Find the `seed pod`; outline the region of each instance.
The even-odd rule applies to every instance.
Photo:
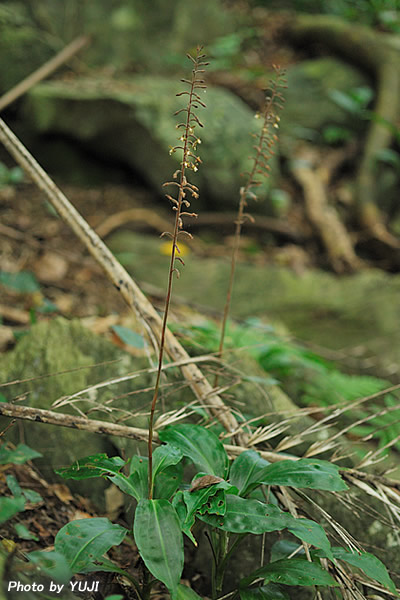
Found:
[[[206,475],[201,477],[200,477],[193,481],[190,489],[189,492],[192,492],[209,487],[223,481],[223,479],[217,476],[211,475]]]

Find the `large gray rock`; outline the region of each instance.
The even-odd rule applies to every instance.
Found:
[[[175,127],[184,114],[174,118],[174,112],[185,105],[186,96],[176,98],[176,93],[186,88],[172,79],[154,75],[136,75],[125,80],[83,79],[42,83],[29,92],[25,104],[25,113],[32,133],[36,136],[46,136],[44,145],[32,147],[45,167],[58,171],[62,176],[81,180],[93,172],[93,163],[89,164],[82,155],[75,162],[66,143],[60,147],[60,138],[73,141],[90,154],[114,165],[119,163],[147,182],[157,194],[162,194],[162,184],[170,180],[181,159],[180,151],[169,157],[168,148],[178,144],[178,132]],[[241,175],[253,165],[249,159],[254,141],[250,134],[258,131],[261,125],[250,108],[230,91],[210,86],[202,96],[208,108],[196,111],[204,126],[195,130],[203,142],[197,149],[204,163],[196,174],[190,173],[190,180],[201,189],[200,199],[195,205],[211,209],[233,208],[237,206],[239,190],[244,181]],[[347,92],[367,82],[356,69],[332,58],[324,58],[304,62],[290,68],[288,74],[288,89],[284,92],[287,100],[281,119],[281,150],[288,157],[299,139],[323,140],[322,132],[328,125],[354,129],[354,118],[336,104],[329,95],[332,90]],[[272,173],[257,192],[259,200],[266,200],[269,190],[279,185],[276,159],[270,161]],[[261,202],[250,207],[256,212],[269,212],[269,204]]]
[[[2,393],[9,402],[19,396],[23,403],[37,408],[54,410],[51,406],[55,400],[75,393],[99,382],[138,370],[146,364],[144,359],[134,359],[103,338],[97,336],[81,325],[79,321],[70,321],[60,318],[35,324],[20,341],[14,350],[0,357],[0,381],[28,380],[2,389]],[[68,465],[85,456],[101,452],[116,453],[117,440],[112,441],[103,436],[73,429],[21,420],[18,425],[9,431],[6,439],[16,442],[22,441],[44,455],[35,462],[49,481],[57,479],[53,469]],[[132,383],[125,383],[88,392],[85,397],[88,401],[78,402],[77,408],[84,411],[96,404],[101,408],[91,413],[91,418],[108,420],[107,402],[119,395],[132,391]],[[94,479],[70,484],[75,489],[88,495],[101,506],[104,480]],[[81,414],[69,405],[61,407],[61,413]],[[145,416],[133,419],[136,426],[146,426]],[[119,408],[129,409],[129,400],[116,402]],[[112,364],[93,365],[115,360]],[[135,386],[147,385],[142,380]],[[2,426],[10,420],[2,418]]]
[[[149,76],[135,76],[126,81],[80,80],[73,82],[51,82],[38,85],[28,95],[25,111],[31,127],[38,135],[67,136],[103,160],[118,161],[140,175],[158,194],[162,194],[162,183],[172,180],[172,175],[179,166],[183,155],[178,151],[169,156],[169,147],[178,145],[182,130],[177,130],[176,125],[183,120],[182,113],[176,117],[172,116],[175,111],[185,106],[186,96],[176,98],[176,93],[185,89],[184,85],[163,77]],[[196,201],[197,206],[205,205],[209,208],[223,208],[236,206],[243,181],[241,174],[251,168],[252,163],[249,159],[254,141],[250,134],[256,132],[261,125],[244,102],[227,90],[209,87],[202,96],[208,108],[196,110],[197,114],[205,128],[197,127],[195,133],[202,139],[197,151],[203,162],[197,173],[189,173],[187,178],[201,189],[200,201]],[[69,162],[63,162],[62,156],[56,156],[58,169],[65,169],[64,175],[68,176]],[[258,192],[260,200],[264,197],[269,186],[266,179],[265,184]],[[46,162],[51,152],[51,141],[47,141],[47,153]]]
[[[400,379],[400,332],[398,326],[400,311],[397,299],[400,293],[400,277],[377,270],[369,269],[348,277],[338,277],[331,273],[315,270],[309,270],[300,275],[289,269],[270,265],[259,266],[253,263],[242,262],[237,265],[232,302],[232,316],[239,318],[258,316],[277,322],[283,322],[291,333],[297,337],[324,347],[336,350],[359,346],[360,352],[372,356],[369,372],[386,378],[390,376],[395,380]],[[174,294],[195,303],[217,308],[222,313],[229,277],[229,259],[200,258],[192,253],[185,257],[185,266],[179,279],[174,283]],[[126,250],[124,265],[137,280],[159,286],[167,266],[160,254],[161,240],[122,230],[113,234],[107,241],[113,251],[122,256]],[[134,256],[129,260],[128,251],[134,250]],[[140,261],[136,258],[136,253],[142,257]]]
[[[372,85],[368,78],[354,67],[338,59],[331,57],[325,57],[303,61],[289,68],[287,74],[288,86],[284,93],[286,100],[281,120],[280,147],[283,154],[289,158],[298,140],[306,140],[316,143],[324,143],[324,132],[329,127],[336,127],[344,129],[354,134],[364,126],[362,120],[355,118],[353,114],[340,106],[333,99],[332,92],[350,93],[357,88]]]

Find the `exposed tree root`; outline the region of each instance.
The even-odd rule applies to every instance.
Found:
[[[377,32],[365,26],[346,22],[339,18],[327,15],[299,15],[287,21],[286,34],[295,42],[317,42],[329,47],[352,63],[359,65],[373,75],[376,82],[376,100],[374,108],[374,118],[370,121],[356,180],[356,215],[361,227],[367,229],[372,236],[392,247],[398,248],[400,244],[398,239],[387,230],[382,213],[379,207],[379,197],[377,156],[392,143],[400,115],[400,46],[398,37],[387,33]]]
[[[347,231],[333,206],[329,205],[326,188],[327,170],[323,165],[319,165],[316,153],[309,148],[304,148],[293,163],[292,172],[303,189],[305,205],[305,209],[307,216],[318,233],[326,249],[332,268],[339,273],[358,270],[363,264],[356,254]]]

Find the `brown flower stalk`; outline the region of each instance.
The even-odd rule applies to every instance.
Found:
[[[179,270],[176,266],[176,260],[183,264],[178,243],[180,236],[185,235],[191,238],[191,234],[183,229],[183,216],[197,217],[196,213],[187,212],[190,206],[188,195],[195,199],[199,197],[198,188],[187,180],[186,173],[189,169],[196,172],[201,161],[200,157],[196,154],[196,150],[201,141],[195,132],[197,126],[203,126],[194,111],[200,107],[205,107],[197,90],[206,88],[203,78],[201,79],[204,68],[208,63],[204,62],[205,55],[201,53],[202,47],[198,46],[194,57],[189,54],[187,55],[193,64],[191,79],[181,79],[190,88],[177,94],[177,96],[188,96],[187,106],[177,111],[175,115],[186,113],[186,119],[177,125],[177,129],[182,129],[182,134],[179,139],[180,145],[170,147],[170,155],[181,149],[182,159],[179,169],[173,175],[174,181],[165,182],[164,186],[175,186],[176,190],[176,197],[166,193],[167,198],[172,204],[172,208],[175,212],[175,220],[173,233],[165,232],[161,235],[171,237],[172,245],[167,287],[159,350],[158,367],[149,420],[148,455],[148,496],[150,500],[153,496],[152,457],[152,446],[155,410],[159,390],[165,343],[165,335],[171,298],[174,272],[179,278]]]
[[[280,116],[276,113],[283,108],[284,99],[279,89],[286,88],[285,71],[278,66],[272,65],[277,77],[270,82],[270,91],[266,98],[262,113],[257,113],[256,118],[263,118],[263,123],[259,134],[252,134],[257,141],[253,147],[255,152],[251,159],[253,163],[252,170],[243,174],[247,177],[246,185],[241,187],[234,239],[231,258],[230,274],[226,299],[221,327],[219,347],[217,356],[221,358],[223,353],[227,322],[230,309],[234,278],[240,241],[242,226],[246,219],[253,221],[252,216],[245,212],[245,208],[249,199],[257,200],[257,195],[251,190],[262,183],[257,176],[268,177],[270,169],[269,160],[274,154],[273,147],[278,138],[276,131],[279,127]],[[218,386],[218,372],[214,381],[214,387]]]

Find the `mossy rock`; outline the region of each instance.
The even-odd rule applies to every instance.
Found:
[[[4,388],[2,392],[8,402],[18,397],[24,398],[23,403],[38,408],[51,410],[54,401],[64,396],[68,396],[104,380],[125,375],[147,366],[147,360],[132,357],[106,340],[94,334],[80,324],[78,320],[69,321],[61,317],[33,325],[29,332],[21,339],[14,350],[0,357],[0,381],[29,380]],[[73,429],[21,420],[17,426],[8,431],[7,438],[15,442],[23,440],[27,445],[42,453],[44,458],[35,460],[48,480],[60,479],[54,475],[54,469],[71,464],[74,460],[100,452],[116,455],[127,440],[109,439],[103,436]],[[83,411],[93,407],[93,402],[106,407],[106,402],[120,395],[131,392],[135,385],[139,387],[148,385],[151,381],[142,379],[139,383],[125,382],[114,386],[88,392],[86,402],[79,402],[77,406]],[[75,484],[71,482],[72,487],[98,501],[102,498],[103,482],[96,479]],[[90,412],[91,418],[107,420],[107,409]],[[147,417],[137,417],[131,421],[137,426],[146,427]],[[130,399],[117,401],[118,408],[129,410]],[[61,408],[61,412],[80,414],[67,404]],[[10,420],[2,418],[2,426]],[[110,364],[95,364],[116,361]]]
[[[231,311],[232,316],[239,319],[258,316],[273,322],[283,322],[290,333],[302,340],[335,350],[346,348],[360,347],[360,351],[374,358],[364,372],[384,378],[390,376],[393,381],[400,381],[400,334],[397,326],[400,316],[400,310],[396,299],[400,293],[400,277],[377,270],[369,269],[350,276],[340,277],[324,271],[311,269],[300,275],[288,268],[273,266],[261,266],[243,261],[237,264]],[[200,258],[193,253],[185,256],[185,267],[181,277],[174,283],[174,294],[198,305],[209,306],[222,312],[229,279],[229,259]],[[107,241],[112,250],[123,258],[125,267],[138,280],[158,286],[166,269],[161,254],[161,245],[158,239],[122,230],[113,234]],[[136,258],[136,248],[145,249],[145,254],[140,261]]]
[[[180,117],[173,117],[175,111],[183,106],[186,96],[176,99],[176,94],[184,88],[183,84],[164,77],[138,75],[124,81],[79,79],[73,82],[49,82],[38,85],[28,93],[25,105],[25,113],[31,129],[36,135],[67,136],[100,158],[124,165],[143,178],[161,196],[163,183],[171,180],[173,172],[179,167],[181,158],[179,151],[169,156],[168,148],[179,144],[179,137],[183,131],[175,129]],[[189,180],[201,189],[200,200],[195,204],[212,209],[233,208],[238,202],[239,189],[243,184],[242,173],[251,169],[252,162],[248,158],[252,151],[253,140],[250,135],[261,127],[260,121],[255,120],[253,111],[240,99],[227,90],[209,87],[204,97],[208,109],[196,111],[205,128],[195,129],[202,142],[197,149],[203,163],[198,172],[190,174]],[[36,154],[49,167],[57,166],[46,161],[51,158],[51,141],[46,138],[46,146],[36,149]],[[271,181],[266,180],[257,192],[260,200],[266,197]],[[68,177],[68,164],[63,175]],[[64,166],[58,163],[58,170]]]
[[[344,135],[355,135],[363,129],[364,123],[361,117],[357,119],[352,112],[347,111],[334,100],[333,93],[349,94],[357,88],[372,86],[370,80],[358,69],[336,58],[330,57],[325,57],[303,61],[290,67],[287,72],[288,86],[284,93],[286,101],[281,120],[280,135],[281,152],[289,158],[299,140],[305,140],[324,145],[324,134],[328,127],[340,128]]]

